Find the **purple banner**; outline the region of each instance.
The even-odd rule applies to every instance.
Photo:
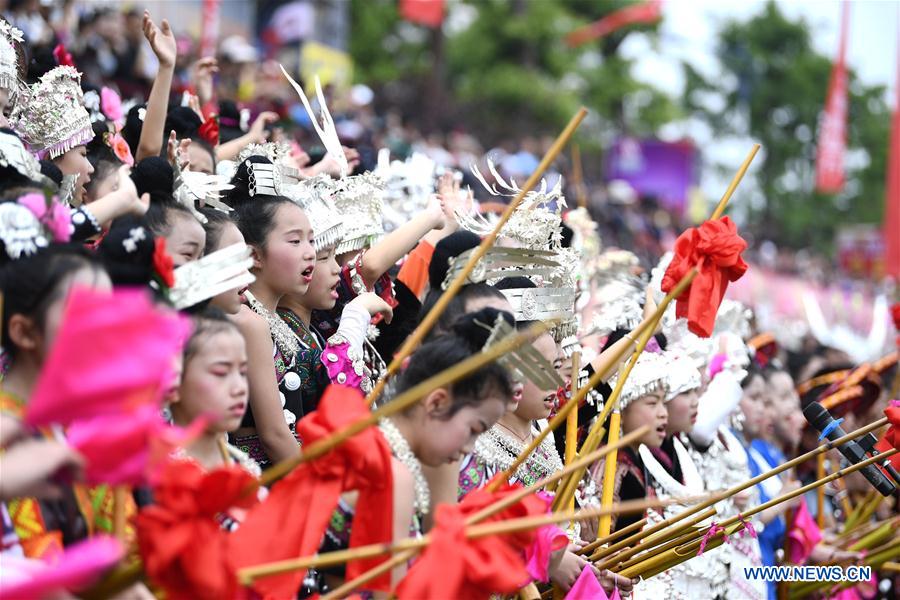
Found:
[[[682,213],[686,207],[689,191],[694,182],[696,149],[689,141],[670,143],[650,139],[642,140],[635,138],[619,138],[607,155],[605,170],[607,182],[618,179],[627,181],[635,190],[640,197],[652,196],[656,198],[662,207]]]

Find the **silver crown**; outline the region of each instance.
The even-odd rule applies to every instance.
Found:
[[[372,172],[342,178],[333,182],[332,197],[337,210],[344,218],[344,237],[337,249],[337,254],[341,254],[358,251],[370,246],[379,240],[384,234],[382,217],[384,208],[383,202],[384,184],[383,180]]]
[[[389,232],[407,222],[411,216],[419,213],[427,208],[429,199],[435,191],[435,178],[436,163],[422,153],[416,152],[404,161],[390,160],[390,149],[382,148],[378,154],[377,166],[373,172],[385,181],[384,206],[384,228]]]
[[[314,245],[317,253],[337,247],[344,238],[344,220],[331,199],[332,180],[329,176],[322,174],[306,180],[296,185],[289,186],[284,195],[302,207],[310,221],[314,234]]]
[[[199,260],[187,263],[174,271],[175,283],[169,292],[169,298],[177,310],[184,309],[216,296],[230,290],[236,290],[247,286],[255,280],[255,276],[249,271],[253,263],[250,249],[245,243],[237,243],[207,255]]]
[[[536,249],[544,249],[561,245],[561,211],[566,205],[565,199],[562,193],[562,178],[559,178],[553,188],[548,191],[546,181],[542,181],[540,189],[528,192],[499,233],[498,237],[510,239],[518,246]],[[497,171],[492,162],[488,160],[488,168],[497,183],[493,185],[489,184],[476,166],[472,165],[472,173],[487,191],[496,196],[516,196],[521,190],[513,180],[506,182]],[[461,227],[482,236],[489,234],[494,228],[495,222],[475,213],[466,213],[457,210],[456,217]],[[548,208],[555,201],[556,208]]]
[[[40,164],[34,156],[26,150],[20,138],[10,133],[0,132],[0,165],[13,169],[23,176],[32,181],[38,182],[42,181],[43,177],[40,168]]]
[[[701,373],[691,357],[670,350],[665,353],[668,362],[666,388],[667,390],[666,401],[670,401],[679,395],[690,391],[699,388],[702,382]]]
[[[202,223],[207,223],[207,218],[197,210],[197,207],[209,206],[223,212],[227,213],[233,210],[220,200],[221,193],[234,188],[223,176],[190,171],[182,171],[176,167],[173,195],[178,202],[188,208],[195,217]]]
[[[500,290],[511,304],[516,321],[526,321],[567,320],[571,318],[575,299],[576,291],[573,287],[546,287],[542,288],[521,288]]]
[[[28,144],[31,150],[42,157],[56,158],[75,147],[87,144],[94,136],[90,116],[83,104],[83,95],[80,84],[81,75],[75,68],[68,66],[59,66],[44,74],[36,84],[23,90],[23,99],[18,102],[10,120],[16,130]]]
[[[20,50],[24,41],[22,31],[0,18],[0,88],[8,91],[9,104],[13,107],[20,88],[20,82],[24,77],[25,66],[24,61],[20,60]]]
[[[627,406],[636,399],[660,390],[667,391],[669,367],[669,361],[661,354],[645,351],[640,356],[625,382],[619,398],[618,405],[620,411],[624,411]],[[610,379],[609,385],[614,389],[617,385],[619,374]]]
[[[517,379],[528,378],[539,390],[546,390],[557,389],[564,386],[564,382],[555,368],[536,350],[532,344],[524,344],[497,359],[502,364],[509,370],[518,375]],[[492,325],[480,324],[491,332],[485,345],[485,349],[516,333],[508,322],[498,315],[496,322]]]
[[[258,195],[283,196],[289,185],[294,185],[299,182],[299,173],[294,169],[271,163],[255,162],[246,159],[245,164],[248,170],[248,192],[251,197]]]
[[[557,260],[557,254],[551,251],[519,248],[508,248],[495,246],[488,249],[484,256],[478,261],[468,277],[469,283],[477,283],[509,277],[520,276],[534,278],[549,279],[556,273],[560,266]],[[477,249],[470,249],[455,257],[451,257],[447,273],[441,287],[445,290],[463,269],[471,256]]]

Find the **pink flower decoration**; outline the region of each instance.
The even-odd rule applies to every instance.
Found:
[[[96,581],[102,574],[120,561],[126,555],[122,545],[112,536],[98,535],[66,548],[64,552],[46,561],[20,559],[10,556],[3,559],[3,578],[0,582],[0,596],[7,598],[42,598],[63,590],[71,590],[76,591],[84,589]]]
[[[135,412],[107,415],[73,423],[66,431],[66,441],[86,459],[85,481],[90,485],[103,484],[140,486],[155,484],[161,469],[175,450],[188,444],[195,439],[207,425],[207,419],[199,418],[186,428],[171,426],[163,420],[159,410],[153,406],[144,406]]]
[[[101,89],[100,100],[101,110],[107,118],[117,124],[125,117],[122,108],[121,97],[113,90],[105,86]]]
[[[127,142],[124,139],[118,132],[109,138],[109,145],[118,159],[123,163],[129,166],[134,166],[134,160]]]
[[[28,208],[45,227],[56,242],[68,242],[71,234],[71,216],[68,208],[60,202],[56,196],[51,199],[48,207],[48,202],[44,195],[37,193],[30,193],[19,198],[18,203]]]

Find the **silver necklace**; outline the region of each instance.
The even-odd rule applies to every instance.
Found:
[[[244,294],[249,306],[254,312],[263,317],[266,321],[272,338],[276,346],[284,359],[285,363],[290,365],[293,361],[300,348],[299,340],[287,324],[279,317],[271,312],[247,290]]]
[[[428,513],[430,508],[430,490],[420,462],[413,453],[406,439],[390,419],[381,419],[378,426],[391,448],[393,454],[401,463],[405,465],[413,476],[414,480],[415,501],[414,506],[417,513],[423,515]]]
[[[498,471],[503,471],[511,467],[516,458],[522,453],[526,446],[520,441],[505,433],[495,424],[477,439],[475,444],[474,453],[479,456],[487,463],[496,467]],[[541,443],[516,470],[516,478],[531,483],[562,469],[563,466],[555,447],[552,435],[548,435]],[[536,474],[541,476],[535,479]]]

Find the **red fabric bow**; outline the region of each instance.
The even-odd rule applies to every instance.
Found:
[[[492,593],[511,594],[530,580],[524,558],[526,549],[534,540],[535,530],[470,539],[465,536],[465,518],[522,488],[506,485],[493,494],[482,488],[468,494],[459,505],[439,505],[436,511],[434,527],[431,531],[432,541],[401,583],[397,592],[400,600],[416,600],[422,598],[489,598]],[[482,522],[489,522],[546,514],[547,502],[534,495],[530,496]]]
[[[175,282],[174,271],[174,263],[172,258],[168,253],[166,249],[165,238],[160,236],[155,239],[155,247],[152,262],[155,273],[159,277],[162,284],[169,288],[173,287]]]
[[[64,45],[60,43],[53,48],[53,55],[59,66],[68,66],[75,67],[75,65],[71,54],[66,49]]]
[[[219,124],[217,118],[214,116],[208,116],[199,129],[199,136],[210,144],[210,145],[215,146],[219,144]]]
[[[746,271],[748,266],[739,255],[748,245],[738,234],[735,224],[727,216],[717,220],[706,221],[698,228],[690,228],[681,234],[676,241],[672,260],[664,275],[661,288],[665,292],[670,292],[695,265],[699,272],[689,287],[681,294],[676,303],[676,317],[687,317],[690,331],[701,337],[709,337],[712,333],[717,312],[726,291],[728,282],[737,281]]]
[[[222,529],[216,517],[233,507],[245,508],[256,502],[256,494],[247,492],[254,481],[252,476],[240,467],[223,468],[207,473],[193,461],[172,461],[166,468],[154,493],[155,504],[146,507],[137,515],[137,525],[139,548],[147,574],[166,591],[166,596],[171,600],[207,599],[211,600],[235,598],[238,588],[235,571],[229,563],[228,533]]]
[[[390,448],[378,428],[370,427],[316,460],[302,464],[272,488],[266,501],[249,512],[240,529],[231,536],[233,557],[237,566],[242,567],[314,554],[318,549],[341,493],[348,490],[359,490],[349,547],[387,542],[392,539],[393,480]],[[297,431],[304,444],[311,445],[371,413],[359,390],[331,384],[327,389],[317,409],[297,423]],[[301,583],[304,572],[296,571],[283,575],[261,578],[254,582],[253,589],[263,597],[277,599],[295,597]],[[379,558],[349,562],[346,576],[351,579],[386,560]],[[370,589],[389,590],[390,577],[388,573],[369,584]]]

